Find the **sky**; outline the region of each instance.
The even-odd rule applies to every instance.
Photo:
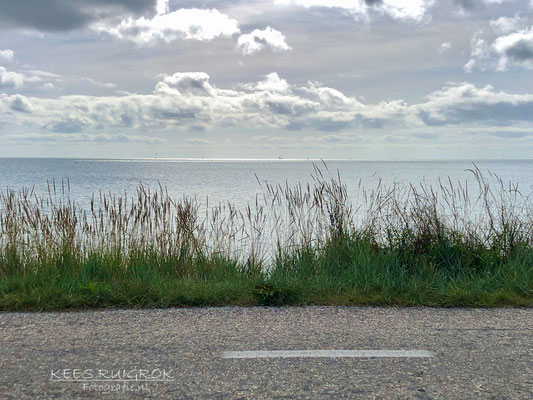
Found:
[[[170,0],[0,0],[0,157],[195,158],[303,158],[385,160],[466,159],[510,159],[533,158],[533,0]]]

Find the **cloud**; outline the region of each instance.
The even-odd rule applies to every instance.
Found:
[[[500,138],[505,139],[519,139],[531,136],[533,136],[533,131],[527,132],[502,131],[500,132],[487,132],[486,134]]]
[[[168,0],[159,0],[156,6],[156,15],[151,18],[142,17],[138,18],[129,17],[118,24],[108,21],[99,22],[93,25],[92,29],[119,39],[136,44],[138,46],[153,46],[162,42],[167,43],[178,40],[210,41],[219,37],[230,37],[241,33],[238,21],[222,13],[216,9],[182,8],[171,12]],[[265,48],[269,48],[275,52],[286,51],[291,49],[285,41],[285,35],[267,25],[265,29],[256,29],[249,33],[239,35],[237,46],[244,55],[250,55],[258,52]]]
[[[166,14],[170,12],[169,0],[157,0],[156,7],[156,15],[161,15]]]
[[[5,28],[20,29],[26,29],[49,32],[67,31],[82,28],[98,20],[112,18],[126,14],[141,15],[145,13],[155,11],[157,0],[42,0],[38,1],[30,0],[0,0],[0,25]]]
[[[24,75],[17,72],[7,70],[5,67],[0,66],[0,89],[5,88],[12,88],[10,87],[18,88],[22,87],[24,83],[25,79]]]
[[[191,145],[209,145],[213,142],[207,139],[195,138],[190,138],[185,140],[185,143]]]
[[[61,77],[61,75],[53,73],[48,71],[36,70],[27,70],[26,73],[33,76],[36,76],[43,79],[48,79],[59,80]]]
[[[512,17],[507,17],[503,16],[495,20],[490,20],[489,24],[493,31],[499,34],[508,34],[514,31],[527,27],[527,19],[522,17],[518,14],[514,14],[516,15]]]
[[[279,77],[277,73],[273,72],[266,75],[263,80],[250,84],[242,85],[246,88],[250,90],[266,91],[273,92],[279,92],[281,93],[289,91],[290,86],[286,80]]]
[[[66,3],[62,0],[44,0],[36,3],[25,0],[14,2],[7,0],[0,0],[0,6],[6,3],[0,16],[0,25],[18,29],[26,32],[28,28],[40,31],[67,31],[88,26],[92,30],[138,46],[154,46],[160,43],[168,43],[179,40],[210,41],[220,37],[231,37],[241,33],[238,21],[213,8],[181,8],[171,12],[169,0],[93,0],[70,0]],[[244,54],[253,54],[267,47],[274,51],[286,51],[291,49],[285,41],[285,35],[269,26],[264,29],[256,29],[250,33],[239,36],[238,46]],[[12,50],[1,50],[0,59],[12,59]],[[107,84],[86,78],[85,80],[102,87],[112,87]]]
[[[419,21],[423,18],[427,10],[432,3],[432,1],[428,0],[384,0],[379,4],[385,13],[393,18],[398,19],[411,19]]]
[[[501,17],[496,20],[489,21],[492,29],[492,35],[484,35],[484,32],[478,31],[473,37],[471,41],[471,55],[469,61],[465,64],[464,69],[467,72],[472,72],[477,69],[480,70],[486,70],[505,71],[518,68],[529,69],[533,69],[533,25],[528,27],[526,19],[516,15],[513,17]]]
[[[476,123],[482,123],[490,125],[515,121],[524,121],[533,122],[533,115],[531,111],[533,107],[533,94],[510,94],[496,91],[491,85],[479,88],[471,84],[464,83],[460,85],[446,87],[433,93],[428,96],[428,101],[411,107],[417,116],[427,125],[446,125]]]
[[[510,0],[454,0],[454,2],[466,10],[474,10],[483,8],[488,6],[497,5],[495,6],[500,5],[507,2],[510,2]]]
[[[7,49],[3,49],[5,50],[0,50],[0,60],[3,60],[9,62],[13,61],[14,57],[14,53],[13,50]]]
[[[12,99],[10,106],[10,109],[16,112],[28,113],[32,113],[33,108],[30,102],[25,96],[19,95],[15,95]]]
[[[438,47],[437,52],[440,54],[442,54],[446,52],[452,48],[452,47],[451,43],[447,42],[444,42]]]
[[[163,79],[156,85],[156,92],[180,95],[185,94],[189,94],[197,96],[212,96],[216,95],[216,90],[210,85],[209,80],[210,79],[209,75],[203,72],[187,72],[183,73],[175,73],[172,75],[162,74],[158,76]]]
[[[230,127],[244,127],[248,129],[269,128],[309,127],[321,130],[330,130],[343,126],[367,124],[375,125],[377,118],[386,118],[388,106],[394,114],[398,105],[394,102],[367,107],[335,90],[310,83],[303,87],[294,87],[274,73],[268,75],[258,82],[239,85],[239,90],[219,88],[212,84],[208,75],[202,72],[191,72],[160,75],[153,94],[130,94],[122,96],[63,96],[56,98],[31,97],[27,99],[31,106],[32,113],[25,116],[20,112],[15,118],[9,115],[10,105],[16,97],[4,95],[0,99],[0,115],[4,114],[11,123],[21,126],[35,126],[55,132],[78,132],[106,128],[113,129],[124,128],[148,130],[162,129],[199,130]]]
[[[212,40],[220,36],[229,37],[240,32],[237,21],[214,9],[182,9],[162,14],[157,14],[152,18],[141,17],[136,19],[131,17],[122,21],[117,26],[104,22],[93,25],[93,29],[106,33],[121,40],[132,42],[139,46],[150,46],[162,42],[169,42],[180,39],[203,41]],[[159,13],[169,8],[159,6]]]
[[[82,118],[68,118],[61,121],[55,122],[45,126],[42,128],[49,130],[53,132],[64,133],[73,133],[81,131],[85,127],[90,124],[86,119]]]
[[[450,85],[432,93],[423,102],[412,104],[399,100],[364,103],[335,89],[316,82],[309,82],[303,86],[293,85],[273,72],[256,82],[240,84],[233,88],[219,88],[210,81],[209,75],[203,72],[183,72],[169,75],[160,75],[154,91],[147,94],[128,94],[120,96],[63,96],[55,98],[29,97],[18,95],[0,95],[0,123],[9,125],[15,131],[31,127],[59,134],[94,134],[94,131],[133,129],[144,131],[165,130],[169,132],[207,130],[233,128],[251,131],[258,129],[272,129],[288,131],[300,130],[334,132],[362,129],[406,129],[410,127],[459,125],[467,127],[473,124],[489,126],[533,121],[533,94],[511,94],[495,90],[492,86],[478,87],[468,83]]]
[[[42,83],[52,80],[57,81],[60,77],[59,75],[44,71],[36,70],[21,71],[23,72],[9,70],[4,67],[0,66],[0,90],[5,89],[19,89],[27,84]]]
[[[58,143],[133,143],[154,144],[163,143],[164,141],[159,138],[144,136],[134,136],[122,134],[116,134],[112,135],[108,134],[33,134],[14,134],[6,135],[6,138],[11,141],[18,142]]]
[[[92,79],[87,77],[83,77],[82,80],[90,83],[95,86],[105,88],[115,88],[116,86],[116,84],[111,83],[107,82],[103,82]]]
[[[504,71],[514,66],[519,67],[523,67],[529,69],[533,69],[533,25],[532,27],[512,33],[506,36],[498,37],[493,44],[493,48],[499,57],[497,66],[497,70]]]
[[[267,47],[276,52],[287,51],[292,48],[286,44],[285,35],[269,26],[262,30],[256,29],[250,33],[241,35],[238,39],[237,45],[241,50],[244,55],[250,55],[258,52]]]
[[[346,10],[356,18],[368,18],[371,13],[386,15],[394,19],[409,19],[417,21],[421,21],[425,15],[429,7],[433,4],[433,0],[276,0],[275,5],[294,5],[308,8],[313,7],[318,7],[337,8]]]
[[[489,59],[491,55],[491,50],[490,46],[485,39],[482,38],[482,33],[483,32],[479,31],[472,37],[471,42],[471,55],[469,60],[464,66],[464,71],[468,73],[472,72],[476,68],[480,69],[484,69],[481,65],[480,66],[481,62]]]

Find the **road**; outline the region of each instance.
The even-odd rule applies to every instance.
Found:
[[[52,313],[0,313],[0,399],[74,398],[230,399],[533,399],[533,309],[457,309],[334,307],[270,308],[236,308],[228,307],[155,310],[120,310]]]

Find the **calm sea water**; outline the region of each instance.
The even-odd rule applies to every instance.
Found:
[[[55,180],[57,187],[63,181],[70,181],[70,197],[84,206],[88,204],[92,194],[102,190],[107,193],[120,194],[126,192],[133,194],[140,183],[146,186],[155,188],[160,183],[167,188],[171,197],[196,196],[203,204],[208,197],[210,204],[229,201],[240,207],[255,199],[256,195],[261,194],[261,189],[257,179],[274,183],[290,184],[312,182],[313,163],[325,170],[321,161],[281,160],[147,160],[47,159],[0,159],[0,187],[19,189],[23,187],[33,187],[36,193],[47,194],[47,181]],[[349,196],[357,196],[359,181],[366,190],[375,188],[380,178],[385,185],[395,182],[416,183],[423,181],[435,185],[439,178],[449,177],[453,180],[474,180],[470,170],[475,164],[484,172],[493,171],[505,181],[517,182],[522,191],[529,193],[533,190],[533,160],[519,160],[497,161],[467,161],[370,162],[366,161],[326,161],[329,172],[335,174],[339,172],[348,189]]]

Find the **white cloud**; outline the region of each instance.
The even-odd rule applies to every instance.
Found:
[[[471,47],[472,47],[470,59],[464,67],[466,72],[471,72],[475,69],[486,70],[506,71],[510,69],[517,68],[533,69],[533,26],[520,29],[516,29],[519,24],[517,18],[509,19],[500,19],[491,22],[491,25],[495,32],[502,34],[492,39],[483,36],[483,32],[477,32],[471,40]]]
[[[202,146],[207,145],[211,145],[212,143],[213,142],[207,139],[197,138],[190,138],[185,140],[185,143],[191,145],[200,145]]]
[[[169,4],[169,0],[157,0],[156,7],[156,13],[157,15],[161,15],[166,14],[170,12]]]
[[[483,32],[479,31],[472,37],[471,42],[471,53],[470,60],[465,64],[464,69],[467,73],[473,72],[474,68],[484,69],[480,65],[480,61],[488,59],[490,56],[490,47],[486,40],[482,38],[482,33]]]
[[[240,32],[237,21],[231,18],[215,9],[194,9],[181,9],[163,14],[158,14],[151,18],[142,17],[137,19],[129,18],[114,26],[107,23],[100,23],[93,25],[93,29],[105,33],[122,40],[132,42],[140,46],[150,46],[160,42],[169,42],[179,39],[206,41],[222,36],[229,37]],[[158,11],[168,10],[168,4],[163,6],[158,3]]]
[[[31,133],[29,134],[14,134],[6,135],[6,138],[11,141],[20,142],[59,143],[57,142],[66,143],[136,143],[153,144],[162,143],[163,139],[146,136],[136,135],[114,134],[115,135],[104,134],[41,134]]]
[[[32,73],[32,71],[25,72],[23,73],[9,70],[4,67],[0,66],[0,89],[8,88],[12,88],[19,89],[27,83],[32,83],[41,82],[43,79],[37,74]]]
[[[437,52],[440,54],[442,54],[446,52],[452,48],[452,47],[451,43],[447,42],[444,42],[438,47]]]
[[[505,36],[498,37],[493,44],[493,48],[499,57],[497,68],[497,70],[505,71],[510,67],[517,66],[529,69],[533,69],[533,25],[532,27],[515,32]]]
[[[325,87],[319,83],[313,82],[309,82],[307,86],[299,89],[302,92],[308,97],[318,102],[326,107],[333,107],[340,110],[361,110],[366,107],[356,99],[345,95],[341,92],[333,88]]]
[[[505,123],[533,122],[533,95],[526,94],[520,95],[496,91],[492,86],[479,87],[466,83],[446,87],[430,94],[424,102],[410,105],[401,100],[387,101],[366,104],[335,89],[311,82],[303,86],[292,85],[273,72],[257,82],[238,85],[238,89],[222,89],[211,83],[208,75],[202,71],[169,75],[161,75],[154,91],[148,94],[129,94],[122,96],[63,96],[56,98],[28,97],[0,94],[0,124],[10,126],[14,132],[18,130],[39,129],[63,136],[88,134],[96,136],[95,130],[108,129],[109,133],[122,134],[112,130],[135,129],[145,131],[166,130],[170,132],[234,128],[250,130],[261,129],[320,131],[335,132],[385,128],[402,129],[412,127],[458,125],[465,126],[488,126]],[[72,136],[77,140],[81,140],[82,136]],[[46,136],[55,140],[57,136]]]
[[[0,89],[7,87],[8,88],[14,87],[15,88],[19,88],[23,86],[25,79],[24,75],[17,72],[7,70],[5,67],[0,66]]]
[[[48,71],[36,70],[27,70],[26,73],[33,76],[36,76],[43,79],[47,79],[60,80],[61,76],[61,75],[53,73]]]
[[[498,92],[490,85],[479,88],[472,84],[464,83],[460,85],[446,87],[430,94],[427,102],[411,106],[411,110],[427,125],[441,125],[477,123],[493,124],[497,121],[533,121],[533,116],[530,111],[533,107],[533,94],[510,94],[502,91]]]
[[[96,86],[106,88],[115,88],[116,86],[115,84],[107,82],[103,82],[86,77],[83,77],[82,80],[90,83]]]
[[[314,7],[338,8],[347,10],[357,18],[361,17],[366,18],[372,12],[384,14],[396,19],[411,19],[417,21],[422,20],[428,9],[433,4],[433,0],[384,0],[380,1],[350,0],[276,0],[275,5],[293,5],[302,6],[307,8]]]
[[[245,87],[261,91],[280,92],[280,93],[288,91],[290,86],[286,80],[279,77],[277,73],[273,72],[266,75],[264,80],[257,82],[256,84],[248,85]]]
[[[185,94],[199,96],[213,96],[217,94],[215,89],[210,85],[209,80],[210,79],[209,75],[203,72],[185,72],[183,73],[175,73],[172,75],[162,74],[158,76],[163,79],[156,85],[156,92],[180,96]]]
[[[14,57],[14,53],[13,50],[7,49],[3,49],[5,50],[0,50],[0,60],[3,60],[9,62],[13,61]]]
[[[238,46],[244,55],[250,55],[260,51],[268,46],[271,50],[276,52],[287,51],[292,48],[286,44],[285,35],[269,26],[262,30],[256,29],[250,33],[241,35],[238,39]]]
[[[494,32],[501,34],[507,34],[520,29],[527,27],[527,18],[523,18],[517,14],[513,17],[507,17],[503,16],[495,20],[491,20],[489,23]]]
[[[383,4],[382,6],[385,12],[394,18],[401,19],[408,18],[416,20],[421,20],[425,14],[426,10],[432,3],[432,1],[424,0],[383,0]]]
[[[169,0],[158,0],[156,4],[156,15],[151,18],[142,17],[135,19],[130,17],[121,21],[118,25],[112,21],[99,22],[92,25],[92,29],[127,42],[131,42],[139,46],[152,46],[162,42],[168,43],[177,40],[210,41],[219,37],[231,37],[241,32],[238,21],[214,9],[183,8],[170,12]],[[269,48],[275,52],[286,51],[292,48],[285,42],[285,35],[267,25],[265,29],[256,29],[249,33],[239,35],[237,46],[244,55],[250,55],[260,51],[265,48]]]
[[[194,130],[236,126],[250,128],[297,128],[307,126],[329,130],[352,124],[365,124],[370,117],[369,125],[377,118],[386,118],[388,103],[366,107],[334,90],[313,84],[302,87],[293,87],[273,72],[258,82],[240,85],[241,90],[221,89],[210,83],[209,76],[201,71],[168,75],[160,75],[160,80],[152,94],[130,94],[122,96],[64,96],[52,99],[33,97],[24,99],[30,106],[23,111],[19,106],[15,116],[9,115],[14,96],[0,96],[0,115],[5,115],[10,122],[24,127],[33,126],[52,131],[69,133],[102,128],[174,129]],[[396,105],[391,102],[391,109],[396,109]]]
[[[38,83],[43,84],[50,80],[55,81],[59,80],[61,76],[45,71],[35,70],[13,71],[7,69],[7,68],[0,66],[0,90],[5,89],[18,89],[28,84]]]

